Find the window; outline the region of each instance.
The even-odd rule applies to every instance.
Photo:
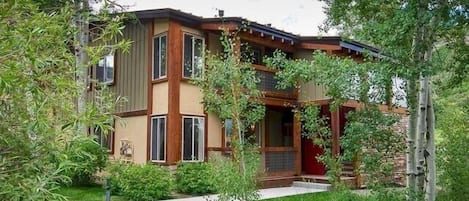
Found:
[[[166,153],[166,117],[162,116],[158,116],[156,117],[152,117],[152,123],[151,128],[152,126],[151,139],[151,160],[153,161],[160,162],[164,162],[166,158],[165,159]]]
[[[98,81],[102,83],[109,84],[114,82],[114,56],[111,52],[111,54],[104,56],[98,63],[96,71],[96,77]]]
[[[166,68],[167,62],[166,58],[167,52],[167,39],[166,35],[159,35],[161,36],[156,36],[153,40],[153,80],[160,79],[166,77]]]
[[[184,38],[183,67],[183,77],[188,78],[200,77],[203,69],[204,64],[203,61],[204,39],[200,37],[195,36],[188,34],[184,34]]]
[[[225,147],[231,147],[232,139],[231,141],[232,137],[232,120],[230,119],[226,119],[224,122],[224,127],[225,143]]]
[[[101,127],[95,127],[94,129],[94,133],[96,136],[97,137],[96,140],[102,147],[107,149],[108,151],[108,152],[112,153],[113,149],[114,136],[114,132],[112,130],[108,130],[104,129]]]
[[[189,117],[185,116],[183,119],[183,138],[182,155],[183,161],[202,161],[204,157],[204,128],[205,126],[203,117]]]

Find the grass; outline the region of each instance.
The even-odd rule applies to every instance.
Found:
[[[70,201],[104,201],[105,199],[105,192],[103,188],[99,186],[94,186],[96,187],[66,187],[62,188],[57,192],[60,194],[64,196]],[[111,199],[113,201],[127,201],[123,198],[118,196],[112,196]]]
[[[325,191],[327,192],[322,192],[306,194],[297,195],[284,197],[269,199],[266,201],[313,201],[311,200],[318,201],[363,201],[367,200],[365,197],[357,195],[358,194],[348,193],[337,192]]]

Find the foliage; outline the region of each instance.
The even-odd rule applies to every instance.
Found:
[[[205,55],[206,67],[202,77],[194,81],[196,85],[201,88],[203,95],[203,102],[205,111],[213,113],[223,120],[231,119],[233,124],[232,131],[233,136],[232,143],[232,151],[233,161],[226,161],[216,165],[223,165],[223,168],[216,168],[219,172],[216,173],[219,177],[221,184],[217,186],[217,192],[220,193],[220,198],[224,200],[252,200],[258,197],[255,181],[259,163],[255,165],[250,164],[255,161],[259,161],[259,153],[249,147],[252,146],[247,139],[246,133],[248,128],[263,118],[265,110],[264,106],[259,99],[261,94],[257,87],[259,80],[254,69],[249,62],[249,58],[245,58],[243,63],[240,60],[240,56],[236,49],[240,47],[240,39],[235,35],[238,33],[231,33],[227,31],[223,31],[220,40],[224,51],[219,54],[213,54],[209,52]]]
[[[218,194],[218,200],[223,201],[239,200],[250,201],[259,200],[259,195],[257,191],[257,181],[259,177],[259,173],[258,170],[260,165],[260,161],[258,147],[255,145],[246,144],[243,148],[245,159],[245,171],[240,171],[239,166],[236,162],[228,158],[222,157],[213,157],[210,162],[213,166],[212,178],[215,185],[215,190]]]
[[[307,201],[311,200],[320,201],[391,201],[389,200],[398,201],[402,201],[406,200],[405,197],[405,191],[398,189],[392,189],[390,190],[372,191],[369,193],[366,192],[362,193],[358,192],[346,191],[337,192],[333,191],[321,192],[306,194],[297,195],[285,197],[270,199],[266,199],[269,201]]]
[[[158,166],[150,164],[140,165],[134,165],[132,164],[122,170],[118,177],[118,182],[122,192],[122,196],[123,196],[131,201],[146,201],[159,200],[169,198],[172,188],[172,181],[171,176],[169,170],[163,167]]]
[[[211,193],[214,193],[215,185],[211,179],[212,173],[211,167],[213,165],[208,163],[202,162],[198,163],[179,163],[176,170],[175,175],[174,173],[175,178],[175,182],[176,188],[179,192],[187,194],[198,195],[203,195]]]
[[[381,175],[389,175],[392,167],[386,160],[398,151],[402,151],[403,136],[393,132],[392,127],[398,120],[397,116],[389,114],[383,114],[376,106],[390,99],[389,89],[392,74],[386,70],[387,65],[380,65],[373,61],[366,60],[360,64],[349,58],[342,58],[334,56],[329,56],[321,52],[314,53],[313,61],[308,61],[303,59],[287,60],[284,53],[275,52],[274,57],[265,59],[268,65],[280,71],[275,75],[279,82],[279,87],[283,88],[296,85],[299,81],[301,83],[313,81],[328,88],[326,93],[332,100],[330,111],[338,111],[341,104],[350,99],[360,101],[364,106],[348,114],[344,134],[339,141],[344,154],[335,157],[332,152],[332,139],[327,117],[320,116],[319,107],[312,105],[306,105],[301,112],[304,134],[317,145],[323,148],[324,154],[318,157],[328,168],[328,177],[336,188],[339,184],[343,161],[353,161],[357,155],[361,156],[365,169],[365,173],[371,176],[368,182],[375,183],[379,181],[384,182]]]
[[[75,10],[71,1],[67,1],[61,7],[52,9],[47,8],[49,1],[16,1],[8,0],[0,2],[0,29],[2,33],[0,37],[0,119],[0,132],[2,136],[0,140],[0,187],[0,200],[63,200],[64,198],[53,191],[59,184],[69,180],[65,173],[67,169],[81,165],[65,160],[60,160],[64,146],[73,136],[79,134],[73,126],[82,121],[85,126],[90,126],[90,115],[100,116],[107,119],[110,117],[109,113],[90,112],[85,115],[78,115],[74,104],[80,91],[85,90],[80,88],[75,81],[76,70],[74,50],[70,47],[76,42],[74,37],[77,30],[73,23],[74,16],[83,10]],[[106,26],[101,27],[103,33],[107,33],[111,29],[116,29],[115,24],[121,24],[121,20],[114,20]],[[102,124],[102,121],[93,121],[93,124]],[[107,50],[114,49],[110,45]],[[91,105],[87,109],[95,107]],[[93,54],[97,57],[102,55]]]
[[[438,163],[440,170],[439,184],[442,188],[439,197],[442,200],[468,200],[469,198],[469,170],[469,157],[467,153],[469,153],[469,107],[468,103],[469,85],[469,81],[465,81],[458,85],[454,86],[453,89],[442,91],[437,98],[437,105],[440,110],[437,110],[438,118],[437,128],[439,136],[437,154],[438,152]]]
[[[105,170],[107,174],[106,177],[106,178],[110,180],[111,188],[111,194],[116,195],[121,195],[122,191],[122,188],[120,182],[120,177],[122,173],[128,166],[129,165],[122,162],[118,161],[117,162],[113,162],[108,165]]]
[[[98,171],[102,170],[107,164],[108,160],[108,155],[107,150],[97,143],[94,138],[82,135],[77,135],[79,136],[74,136],[70,143],[65,147],[63,154],[64,160],[69,161],[73,164],[75,164],[65,171],[65,173],[71,180],[71,184],[75,186],[86,186],[94,184],[96,181],[94,174]]]

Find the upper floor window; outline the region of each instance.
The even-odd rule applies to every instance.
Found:
[[[107,84],[110,84],[114,82],[114,54],[112,53],[105,56],[101,59],[99,61],[96,70],[96,78],[99,82]]]
[[[153,80],[160,79],[166,77],[167,56],[167,38],[166,34],[165,34],[158,36],[154,37],[153,42]]]
[[[203,59],[204,43],[204,39],[200,37],[192,35],[185,33],[183,37],[184,42],[183,61],[183,77],[187,78],[191,78],[200,77],[202,73],[204,64]]]

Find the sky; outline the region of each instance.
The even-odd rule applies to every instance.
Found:
[[[129,11],[154,9],[159,8],[172,8],[198,16],[205,17],[214,17],[218,14],[218,10],[224,10],[225,17],[242,17],[262,24],[266,24],[270,23],[274,27],[285,31],[304,36],[331,35],[336,34],[333,32],[327,34],[320,32],[318,26],[322,24],[326,17],[323,11],[324,3],[317,0],[290,0],[286,1],[270,0],[118,0],[119,4],[127,6]]]

